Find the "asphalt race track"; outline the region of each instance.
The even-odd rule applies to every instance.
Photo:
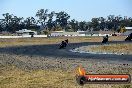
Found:
[[[69,43],[67,47],[65,48],[67,49],[59,49],[59,44],[42,45],[23,46],[7,47],[0,48],[0,53],[7,54],[23,55],[28,55],[32,56],[30,55],[34,56],[32,55],[38,56],[42,56],[42,57],[44,56],[49,57],[47,56],[53,57],[57,57],[64,58],[62,57],[68,58],[72,58],[76,59],[81,58],[89,59],[90,58],[94,59],[109,60],[113,60],[117,61],[116,60],[120,61],[124,60],[122,61],[132,61],[132,55],[125,55],[105,54],[106,55],[102,54],[95,54],[81,53],[71,52],[68,50],[72,49],[77,48],[81,46],[96,45],[102,45],[102,43],[96,42],[86,42],[82,43]],[[132,42],[118,41],[112,41],[114,42],[110,42],[107,44],[111,44],[132,43]]]

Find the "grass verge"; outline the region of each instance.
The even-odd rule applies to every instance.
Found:
[[[101,37],[52,37],[50,38],[23,38],[9,39],[0,39],[0,47],[16,46],[25,45],[36,45],[51,44],[55,44],[62,43],[60,42],[66,39],[69,39],[69,43],[73,43],[86,42],[101,42],[103,38]],[[125,37],[126,36],[113,36],[109,38],[109,41],[124,41]]]
[[[81,50],[93,52],[107,53],[111,53],[115,54],[113,53],[122,54],[132,55],[132,43],[128,44],[116,44],[102,45],[96,46],[92,46],[88,47],[90,46],[82,47]]]
[[[49,70],[51,69],[47,70],[22,70],[14,66],[1,66],[0,69],[0,88],[82,88],[83,87],[81,86],[76,83],[75,75],[74,72],[70,72],[61,70],[62,69],[54,70]],[[105,87],[110,88],[131,88],[132,86],[131,84],[101,84],[86,84],[85,86],[84,84],[83,88],[107,88]],[[116,68],[115,70],[117,70]]]

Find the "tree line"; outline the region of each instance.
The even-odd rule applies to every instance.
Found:
[[[123,16],[125,17],[119,16],[110,15],[105,18],[103,17],[92,18],[91,21],[78,21],[74,19],[70,19],[70,15],[67,13],[63,11],[56,13],[58,12],[52,11],[51,12],[47,9],[41,9],[36,12],[35,17],[28,17],[26,18],[15,16],[12,14],[7,13],[3,14],[2,13],[3,19],[0,19],[0,32],[4,31],[8,32],[13,33],[16,31],[23,29],[33,29],[37,31],[42,31],[39,29],[43,29],[45,31],[43,32],[52,31],[59,31],[61,30],[71,32],[75,32],[79,30],[82,31],[89,31],[93,30],[96,31],[103,30],[107,29],[113,31],[117,31],[119,32],[121,28],[127,26],[131,26],[132,28],[132,18],[130,17]]]

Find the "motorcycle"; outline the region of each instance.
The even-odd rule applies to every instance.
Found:
[[[104,43],[108,42],[108,35],[106,35],[103,39],[102,43]]]
[[[64,42],[63,40],[59,46],[59,49],[63,49],[66,48],[66,47],[68,43],[68,39],[67,38]]]
[[[131,41],[132,39],[132,33],[130,34],[129,34],[125,40],[126,41]]]

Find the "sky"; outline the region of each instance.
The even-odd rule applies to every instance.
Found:
[[[7,12],[11,14],[13,14],[19,17],[24,17],[24,18],[32,16],[35,17],[36,12],[40,9],[49,9],[49,12],[52,11],[58,12],[63,11],[67,12],[71,17],[69,18],[71,19],[75,19],[79,21],[89,21],[94,17],[105,17],[105,18],[109,15],[114,15],[118,16],[118,15],[132,17],[132,0],[0,0],[0,18],[2,18],[2,14]]]

